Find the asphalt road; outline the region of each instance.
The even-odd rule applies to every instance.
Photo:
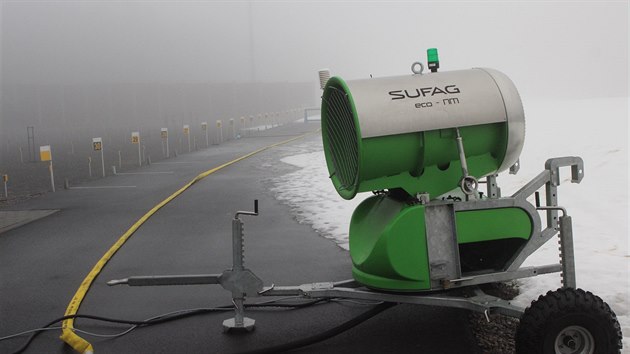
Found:
[[[236,210],[251,210],[254,198],[260,200],[260,217],[243,217],[245,223],[246,265],[268,285],[294,285],[323,281],[337,281],[351,278],[351,264],[348,253],[293,218],[288,207],[273,199],[269,179],[278,174],[292,171],[294,167],[280,163],[279,158],[295,153],[296,141],[264,152],[221,170],[196,184],[161,210],[139,229],[114,257],[95,281],[78,313],[139,320],[171,311],[230,304],[230,294],[217,285],[158,287],[107,287],[106,281],[133,275],[219,273],[231,267],[231,220]],[[318,128],[318,123],[289,125],[268,131],[271,136],[240,139],[131,171],[153,173],[112,176],[84,184],[78,187],[123,187],[119,188],[89,188],[65,190],[23,202],[11,209],[60,209],[58,213],[0,234],[0,336],[38,327],[64,314],[69,301],[88,272],[117,239],[147,211],[200,173],[254,150]],[[269,309],[247,312],[256,322],[256,331],[245,334],[222,334],[222,321],[233,313],[205,314],[164,324],[141,328],[125,336],[113,339],[83,336],[93,344],[96,353],[234,353],[276,345],[322,332],[362,313],[370,307],[349,303],[330,303],[294,310]],[[471,337],[466,311],[405,305],[399,305],[331,339],[296,351],[302,353],[473,353],[477,350]],[[71,348],[58,339],[60,330],[40,334],[26,353],[72,353]],[[113,333],[123,330],[124,326],[77,320],[75,327],[92,331]],[[20,340],[0,341],[0,353],[10,352],[24,343]],[[304,139],[319,139],[318,133]]]

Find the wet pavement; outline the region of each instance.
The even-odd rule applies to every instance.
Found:
[[[59,210],[0,210],[0,234],[5,232],[50,215],[58,211]]]
[[[245,264],[267,285],[294,285],[324,281],[339,281],[351,278],[351,263],[348,252],[316,233],[309,225],[298,223],[288,207],[275,199],[269,183],[274,176],[293,171],[296,167],[280,163],[280,158],[294,154],[299,140],[260,153],[208,176],[160,210],[141,227],[109,262],[90,289],[78,313],[126,319],[141,320],[175,310],[227,305],[231,303],[230,293],[215,285],[145,287],[107,286],[106,281],[135,275],[220,273],[232,265],[231,220],[237,210],[251,210],[254,198],[259,200],[260,216],[245,217]],[[260,148],[318,128],[318,123],[290,125],[271,130],[269,136],[240,139],[131,171],[138,174],[111,176],[26,201],[18,205],[20,210],[60,210],[53,214],[5,232],[0,237],[0,336],[38,327],[63,315],[70,300],[88,272],[117,239],[147,211],[202,172]],[[247,316],[256,319],[256,330],[250,333],[224,335],[221,323],[233,313],[207,314],[138,329],[120,338],[102,338],[80,335],[93,344],[96,353],[233,353],[268,347],[320,333],[351,319],[370,308],[364,305],[345,302],[333,302],[295,310],[269,309],[248,312]],[[418,306],[399,305],[331,339],[296,351],[302,353],[473,353],[477,350],[469,330],[466,311]],[[60,329],[41,334],[28,349],[27,353],[72,353],[72,349],[58,339]],[[115,333],[124,330],[125,326],[77,320],[74,327],[100,333]],[[23,339],[0,342],[0,353],[10,352],[23,343]],[[321,139],[317,133],[303,139]],[[263,301],[269,298],[255,298],[250,301]]]

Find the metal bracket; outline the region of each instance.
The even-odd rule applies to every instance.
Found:
[[[498,313],[517,318],[522,315],[524,308],[515,305],[496,297],[488,295],[478,289],[474,296],[465,296],[458,292],[446,292],[435,294],[412,294],[380,292],[364,288],[343,287],[345,283],[321,283],[305,284],[297,286],[276,286],[263,290],[265,296],[302,296],[310,298],[339,298],[411,304],[465,309],[482,313]]]
[[[429,271],[432,288],[445,288],[450,287],[450,280],[460,278],[461,274],[460,257],[457,239],[457,234],[455,222],[455,213],[453,204],[430,204],[425,207],[426,241],[427,253],[429,264]]]
[[[516,159],[518,160],[509,168],[509,174],[515,175],[519,172],[520,168],[520,159]]]
[[[572,218],[565,213],[559,218],[560,230],[559,237],[561,265],[562,265],[562,283],[564,288],[570,288],[577,289],[576,278],[574,248],[572,226]]]
[[[244,301],[246,296],[259,296],[263,288],[263,282],[251,271],[244,267],[244,231],[243,223],[238,216],[243,215],[258,216],[258,200],[254,200],[254,211],[237,211],[232,222],[233,260],[232,269],[226,270],[221,274],[193,275],[153,276],[139,276],[109,281],[107,285],[152,286],[184,285],[220,284],[225,289],[232,293],[232,301],[234,305],[235,316],[223,322],[224,333],[231,330],[242,330],[253,331],[256,320],[245,317]]]
[[[467,197],[475,196],[479,185],[478,180],[474,176],[470,176],[468,172],[468,168],[465,153],[463,144],[463,140],[460,134],[459,128],[455,127],[456,135],[457,146],[462,170],[462,177],[459,184],[462,191]]]
[[[580,183],[584,176],[584,163],[580,157],[568,156],[548,159],[545,164],[546,169],[511,196],[517,200],[524,200],[545,186],[546,206],[540,206],[540,198],[536,195],[536,210],[546,210],[547,222],[546,228],[539,233],[540,237],[532,237],[507,269],[511,271],[516,270],[524,261],[531,254],[559,232],[561,245],[560,252],[563,280],[563,285],[567,287],[575,286],[575,276],[571,221],[564,208],[558,205],[558,198],[557,189],[561,182],[558,171],[562,167],[571,167],[571,183]],[[563,213],[564,217],[558,218],[558,211]],[[565,217],[569,219],[562,221]]]
[[[223,322],[223,327],[225,333],[231,330],[242,330],[253,331],[255,324],[255,320],[245,317],[244,303],[246,295],[256,296],[262,290],[263,284],[262,280],[244,267],[244,230],[243,223],[238,216],[243,215],[258,216],[258,200],[254,200],[254,211],[237,211],[232,221],[233,245],[233,266],[231,271],[225,271],[221,277],[226,279],[222,286],[227,290],[232,291],[232,300],[234,305],[235,317],[227,319]]]
[[[502,188],[498,187],[497,180],[497,176],[499,175],[494,174],[492,175],[488,175],[486,178],[487,190],[487,194],[488,198],[495,199],[497,199],[501,197],[501,189]]]
[[[569,166],[571,167],[572,176],[571,183],[580,183],[583,178],[584,174],[584,165],[583,161],[580,157],[570,156],[571,157],[552,158],[547,160],[545,164],[545,168],[551,172],[551,183],[554,187],[560,185],[559,168]]]
[[[425,205],[429,203],[430,201],[430,197],[429,193],[419,193],[416,195],[416,199],[421,205]]]
[[[516,192],[513,195],[514,198],[527,198],[544,185],[550,183],[552,187],[556,187],[560,185],[559,172],[559,168],[562,167],[571,166],[572,176],[571,183],[579,183],[582,181],[584,174],[584,169],[583,160],[579,157],[562,157],[560,158],[556,158],[548,159],[545,164],[545,170]]]

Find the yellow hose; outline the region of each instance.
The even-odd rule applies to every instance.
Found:
[[[297,140],[311,133],[307,133],[278,143],[267,146],[249,153],[245,155],[204,172],[198,175],[184,186],[155,206],[131,226],[110,248],[93,267],[81,284],[70,302],[65,313],[66,317],[77,314],[79,308],[95,278],[99,275],[102,270],[107,263],[124,244],[146,221],[160,209],[185,191],[195,183],[203,179],[213,173],[224,168],[268,149]],[[61,339],[69,345],[76,351],[85,354],[92,354],[94,351],[92,345],[73,331],[74,327],[74,319],[70,318],[63,322]]]

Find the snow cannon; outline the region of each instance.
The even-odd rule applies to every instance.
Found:
[[[438,72],[437,58],[429,56],[430,73],[423,74],[423,64],[412,64],[412,74],[402,76],[348,80],[335,76],[327,79],[322,96],[322,132],[324,149],[330,178],[340,197],[351,199],[359,192],[372,191],[375,195],[362,202],[353,213],[349,233],[349,242],[355,280],[368,287],[392,291],[412,291],[435,290],[466,285],[461,280],[472,274],[488,274],[516,267],[521,261],[517,254],[537,232],[540,219],[534,207],[523,199],[503,200],[496,182],[497,174],[508,169],[515,173],[518,169],[518,159],[524,144],[525,123],[522,103],[515,85],[507,76],[496,70],[484,68]],[[478,189],[481,182],[487,184],[486,194]]]
[[[426,193],[435,198],[457,187],[462,180],[462,164],[456,138],[459,133],[463,142],[469,178],[463,180],[474,184],[476,179],[503,171],[515,164],[523,147],[525,127],[522,104],[515,86],[507,76],[496,70],[478,68],[468,70],[378,78],[372,78],[346,81],[339,77],[329,78],[324,90],[322,102],[322,133],[327,164],[331,180],[340,196],[350,200],[359,192],[400,188],[410,195]]]
[[[377,306],[344,324],[316,336],[318,341],[336,334],[349,323],[367,319],[398,303],[464,309],[484,315],[489,322],[494,313],[520,319],[514,340],[517,354],[545,353],[564,354],[620,353],[623,337],[615,314],[601,298],[577,287],[572,222],[566,208],[558,204],[558,188],[568,177],[560,175],[560,168],[570,168],[570,182],[579,184],[584,176],[584,163],[580,157],[570,156],[547,159],[544,170],[509,197],[503,196],[497,182],[498,173],[510,167],[510,173],[518,172],[518,160],[524,141],[524,114],[517,90],[507,76],[489,68],[441,72],[436,49],[428,49],[428,66],[431,72],[423,75],[423,64],[418,62],[412,64],[413,75],[346,81],[322,69],[319,74],[322,97],[322,132],[326,159],[332,183],[343,198],[350,199],[360,192],[371,191],[375,194],[362,201],[351,216],[349,240],[353,279],[310,282],[302,285],[268,286],[251,270],[245,267],[244,226],[241,216],[258,216],[258,202],[254,201],[254,211],[237,211],[232,220],[232,267],[220,273],[184,275],[138,276],[108,281],[108,285],[152,286],[218,284],[231,293],[234,316],[223,321],[224,332],[253,331],[255,320],[245,316],[246,297],[296,297],[315,301],[294,303],[296,307],[318,303],[326,298],[379,302]],[[559,272],[563,287],[539,297],[526,308],[486,292],[484,285],[537,276]],[[521,266],[526,259],[555,236],[559,239],[558,260],[549,264]],[[312,337],[262,349],[261,352],[277,352],[279,348],[291,350],[313,343]],[[485,193],[478,189],[485,182]],[[540,219],[544,214],[546,225]]]

